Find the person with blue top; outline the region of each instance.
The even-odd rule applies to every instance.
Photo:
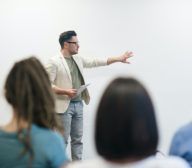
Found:
[[[169,153],[171,155],[177,156],[181,157],[187,161],[190,165],[192,168],[192,133],[191,135],[192,129],[192,122],[189,122],[189,123],[183,126],[177,130],[173,137],[170,148]]]
[[[64,165],[68,162],[68,159],[65,152],[65,145],[62,137],[56,130],[60,130],[60,125],[57,120],[55,110],[55,105],[50,81],[48,75],[40,61],[35,57],[30,57],[15,63],[10,71],[6,80],[4,88],[5,92],[5,97],[8,103],[12,106],[13,112],[13,116],[10,122],[6,126],[1,127],[0,132],[0,168],[25,168],[29,167],[36,168],[58,168]]]

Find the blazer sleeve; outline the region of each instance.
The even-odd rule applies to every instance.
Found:
[[[104,66],[107,65],[107,58],[103,58],[93,57],[83,57],[81,56],[82,61],[83,65],[83,67],[88,68],[96,67],[100,66]]]

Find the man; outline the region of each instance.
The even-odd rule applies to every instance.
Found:
[[[107,59],[95,58],[89,57],[89,58],[77,56],[78,52],[79,46],[77,35],[75,31],[67,31],[60,34],[59,41],[61,46],[60,55],[55,57],[52,57],[49,61],[46,67],[48,73],[51,81],[53,90],[55,94],[56,100],[56,111],[62,120],[64,125],[64,139],[67,146],[69,134],[71,138],[71,150],[72,160],[82,160],[82,155],[83,145],[81,141],[83,133],[83,106],[82,99],[87,105],[90,100],[89,94],[86,88],[80,95],[76,95],[78,89],[81,85],[85,84],[83,73],[83,68],[88,68],[107,65],[117,62],[128,63],[127,59],[132,56],[132,52],[127,52],[122,55],[115,57],[110,57]]]

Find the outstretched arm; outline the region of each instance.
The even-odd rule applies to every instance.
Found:
[[[133,56],[133,53],[128,51],[123,54],[119,56],[109,57],[107,61],[107,65],[109,65],[116,62],[129,63],[128,59]]]

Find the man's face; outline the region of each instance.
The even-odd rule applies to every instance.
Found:
[[[65,46],[66,44],[66,48],[71,56],[72,55],[78,54],[79,45],[78,41],[77,36],[72,36],[71,39],[64,43],[66,43]]]

